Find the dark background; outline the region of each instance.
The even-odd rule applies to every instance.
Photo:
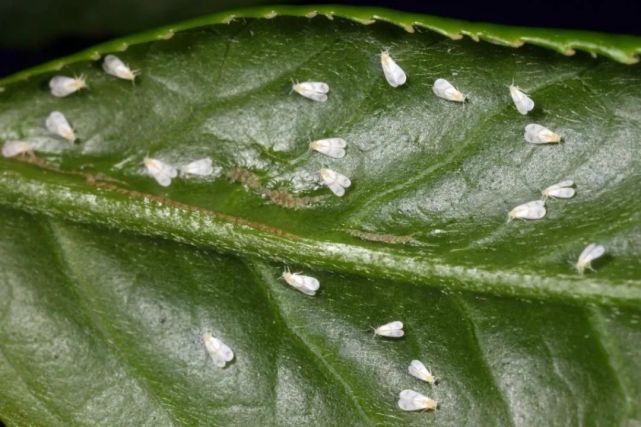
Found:
[[[115,37],[226,9],[270,2],[263,0],[74,0],[0,0],[0,77],[79,50]],[[573,0],[486,1],[437,0],[431,1],[371,1],[359,0],[326,2],[314,1],[281,0],[280,3],[304,4],[323,3],[337,3],[357,5],[371,5],[475,21],[484,21],[513,25],[592,30],[597,31],[641,35],[641,0],[580,1]]]

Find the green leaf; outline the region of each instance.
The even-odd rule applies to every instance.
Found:
[[[0,419],[12,425],[174,425],[318,425],[427,424],[556,425],[563,424],[632,425],[641,422],[641,278],[641,192],[639,174],[641,76],[639,68],[584,56],[569,58],[530,45],[514,49],[466,40],[453,41],[431,31],[410,33],[389,24],[361,25],[367,15],[419,28],[432,19],[347,9],[333,18],[240,19],[222,26],[229,13],[178,26],[169,40],[151,41],[166,29],[94,49],[101,54],[125,43],[129,48],[117,55],[142,73],[133,85],[106,75],[83,53],[61,61],[65,69],[54,73],[54,63],[6,79],[0,101],[0,140],[25,139],[36,144],[36,156],[0,160]],[[178,165],[209,155],[219,171],[206,179],[178,177],[165,189],[145,174],[141,163],[146,154]],[[570,200],[550,200],[544,220],[506,222],[509,209],[540,196],[541,189],[565,178],[577,182],[577,196]],[[86,74],[90,89],[59,100],[48,93],[47,82],[55,74]],[[432,413],[407,414],[396,408],[399,391],[412,388],[438,400],[440,409]],[[237,354],[233,363],[220,370],[207,358],[200,336],[208,331],[223,339]],[[65,113],[81,139],[75,145],[55,139],[43,127],[44,118],[54,109]],[[318,277],[322,287],[314,298],[301,294],[278,279],[285,266]],[[386,47],[409,75],[408,84],[394,90],[384,80],[377,55]],[[291,80],[326,80],[331,88],[328,103],[315,103],[290,92]],[[334,135],[348,140],[347,157],[335,161],[308,150],[308,141]],[[535,147],[523,142],[523,127],[534,121],[561,133],[563,144]],[[319,183],[317,171],[325,165],[349,176],[354,183],[340,199]],[[573,268],[579,253],[590,241],[606,245],[607,255],[582,277]],[[436,98],[430,89],[435,78],[447,78],[468,96],[469,102],[459,105]],[[528,117],[517,113],[506,89],[512,81],[528,91],[538,106]],[[440,381],[435,386],[419,383],[406,372],[412,358],[429,364]],[[404,321],[407,336],[395,341],[374,336],[371,328],[396,319]],[[623,52],[615,41],[594,51]],[[310,8],[283,9],[284,14],[308,15]],[[493,26],[494,34],[515,34],[516,30]],[[267,15],[267,8],[246,12],[247,17]],[[443,21],[441,27],[454,31],[460,23]]]

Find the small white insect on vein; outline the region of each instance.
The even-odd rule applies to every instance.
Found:
[[[320,171],[320,175],[323,181],[336,196],[341,197],[345,194],[345,189],[351,186],[351,180],[345,176],[335,171],[323,167]]]
[[[129,66],[124,63],[121,59],[114,55],[110,54],[105,57],[102,66],[103,70],[108,74],[125,80],[134,81],[136,76],[140,74],[139,70],[131,70]]]
[[[537,124],[528,124],[525,128],[524,138],[528,143],[537,144],[546,144],[559,143],[561,139],[560,135],[541,125]]]
[[[403,323],[400,321],[393,321],[386,324],[380,326],[375,329],[375,334],[381,336],[386,337],[399,338],[404,336]]]
[[[323,82],[312,82],[308,81],[308,82],[293,83],[292,88],[297,93],[306,98],[319,102],[326,102],[328,98],[328,93],[330,89],[328,84]]]
[[[568,199],[573,197],[576,193],[574,186],[574,182],[571,180],[566,180],[561,182],[554,184],[544,189],[542,193],[544,200],[548,198],[553,198]]]
[[[466,97],[448,81],[444,79],[440,78],[434,82],[433,87],[433,93],[438,97],[450,101],[463,103],[466,99]]]
[[[2,153],[3,157],[8,158],[14,157],[24,153],[31,153],[33,148],[32,144],[28,142],[16,140],[10,140],[3,143]]]
[[[509,214],[508,222],[514,219],[531,219],[529,220],[539,219],[543,218],[546,214],[546,209],[544,200],[534,200],[517,206],[510,211]]]
[[[585,270],[588,269],[592,270],[591,263],[598,258],[600,258],[605,253],[605,249],[602,245],[591,243],[582,251],[580,255],[576,264],[576,268],[579,274],[584,274]]]
[[[171,183],[173,177],[174,179],[177,175],[177,171],[175,167],[164,162],[160,160],[151,158],[145,157],[144,164],[147,170],[152,177],[163,187],[168,187]]]
[[[309,144],[310,148],[329,157],[339,159],[344,157],[346,153],[345,148],[347,144],[345,140],[341,138],[328,138],[314,141]]]
[[[87,87],[85,76],[83,75],[77,77],[55,76],[49,81],[49,85],[52,95],[59,97],[65,97]]]
[[[60,111],[55,111],[50,113],[45,122],[46,127],[48,131],[65,139],[71,142],[75,142],[76,138],[75,132],[64,115]]]
[[[418,411],[435,410],[438,406],[438,402],[420,393],[413,390],[406,389],[406,390],[401,391],[399,395],[398,406],[401,410],[406,411]]]
[[[193,161],[179,168],[183,175],[187,175],[208,176],[213,173],[213,161],[209,158],[204,158],[197,160]]]
[[[421,361],[417,360],[412,360],[408,368],[408,372],[413,376],[418,379],[431,384],[435,384],[435,379],[430,369],[427,368]]]
[[[316,278],[309,276],[303,275],[299,273],[292,273],[287,269],[282,273],[282,278],[292,287],[307,295],[314,296],[318,290],[320,286],[319,282]]]
[[[389,85],[393,87],[397,87],[401,86],[406,83],[407,77],[405,71],[390,57],[388,49],[380,53],[381,65],[386,79]]]
[[[534,104],[533,100],[516,86],[512,84],[509,87],[510,94],[513,101],[517,109],[520,114],[525,115],[534,108]]]
[[[224,343],[220,339],[213,337],[210,333],[205,333],[202,337],[205,347],[211,359],[215,365],[221,368],[224,368],[228,362],[232,361],[234,357],[233,351]]]

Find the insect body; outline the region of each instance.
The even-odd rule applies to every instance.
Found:
[[[421,362],[417,360],[412,360],[410,365],[408,368],[408,372],[414,377],[426,382],[430,384],[435,384],[435,379],[432,374],[430,370]]]
[[[292,87],[294,91],[307,98],[319,102],[326,102],[328,98],[327,94],[330,89],[328,84],[323,82],[304,82],[300,83],[294,83]]]
[[[408,389],[400,392],[399,396],[398,405],[401,410],[406,411],[411,411],[432,410],[436,409],[438,405],[437,401],[434,400],[424,395],[413,390]]]
[[[406,83],[407,77],[405,73],[401,67],[392,59],[387,49],[380,54],[381,63],[384,75],[389,85],[393,87],[397,87]]]
[[[508,221],[515,219],[540,219],[545,216],[546,212],[545,202],[541,200],[536,200],[534,201],[528,202],[520,205],[512,209],[509,213],[509,217]]]
[[[49,81],[49,85],[52,95],[59,97],[65,97],[82,89],[87,87],[85,78],[81,74],[81,76],[72,78],[64,76],[55,76]]]
[[[349,187],[351,183],[350,179],[343,175],[330,169],[324,168],[320,170],[320,175],[324,182],[336,196],[342,197],[345,193],[345,189]]]
[[[30,153],[33,147],[31,143],[23,141],[11,140],[5,142],[2,149],[2,153],[3,157],[8,158],[17,156],[24,153]]]
[[[287,270],[283,272],[282,277],[289,285],[303,293],[313,296],[318,290],[320,286],[319,282],[316,278],[309,276],[304,275],[297,273],[292,273]]]
[[[140,72],[136,70],[131,70],[130,67],[123,63],[117,56],[110,54],[105,57],[102,66],[103,69],[106,73],[124,80],[134,81],[136,77]]]
[[[520,114],[525,115],[534,108],[534,103],[532,99],[528,95],[523,92],[517,86],[511,85],[509,87],[511,97],[517,109]]]
[[[234,359],[234,353],[228,346],[219,339],[214,337],[211,334],[207,333],[202,335],[202,338],[206,349],[211,359],[215,365],[223,369],[227,363]]]
[[[462,93],[458,90],[448,81],[444,79],[439,78],[434,82],[433,87],[433,91],[435,95],[441,98],[446,100],[460,103],[465,102],[466,98]]]
[[[196,160],[188,164],[181,167],[180,169],[183,174],[195,175],[202,176],[210,176],[213,172],[212,160],[209,158],[204,158],[202,159]]]
[[[65,139],[71,142],[73,142],[77,139],[74,131],[64,115],[61,112],[55,111],[50,113],[45,122],[48,131]]]
[[[177,176],[177,172],[176,168],[160,160],[151,158],[145,157],[144,164],[146,168],[149,173],[161,186],[166,187],[171,184],[171,180]]]
[[[605,252],[605,248],[601,245],[591,243],[582,251],[580,255],[576,264],[576,268],[579,274],[583,274],[586,269],[592,269],[591,266],[592,261],[602,256]]]
[[[570,180],[566,180],[545,188],[542,192],[544,199],[549,198],[559,198],[566,199],[574,197],[576,192],[574,188],[574,182]]]
[[[402,321],[395,321],[388,323],[378,327],[375,330],[375,334],[381,336],[398,338],[404,336],[403,325]]]
[[[538,124],[528,124],[525,128],[524,138],[528,143],[537,144],[542,144],[559,143],[561,140],[561,136],[554,132],[549,129]]]
[[[314,141],[309,144],[309,147],[314,150],[333,158],[343,158],[345,154],[346,141],[341,138],[328,138]]]

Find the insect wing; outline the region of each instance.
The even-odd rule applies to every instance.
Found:
[[[6,141],[3,146],[2,151],[2,155],[6,158],[14,157],[21,154],[32,151],[32,144],[22,141]]]
[[[393,87],[397,87],[405,84],[407,77],[403,69],[392,59],[387,51],[381,52],[381,64],[383,69],[384,75],[389,85]]]
[[[560,142],[560,136],[554,132],[549,129],[542,126],[538,124],[528,124],[525,128],[524,138],[528,142],[534,144],[539,144],[556,143]]]
[[[216,366],[223,368],[226,364],[228,362],[232,360],[234,356],[233,351],[224,343],[220,339],[216,338],[209,334],[205,334],[203,337],[206,349],[210,357]]]
[[[525,115],[534,108],[534,104],[533,100],[516,86],[510,85],[510,94],[515,105],[520,114]]]
[[[400,392],[398,404],[399,408],[405,411],[415,411],[424,410],[430,408],[430,403],[431,399],[413,390],[404,390]]]
[[[457,102],[465,102],[465,96],[459,91],[448,81],[444,79],[439,78],[434,82],[433,89],[434,94],[439,97],[446,100]]]
[[[404,334],[403,327],[403,323],[399,321],[394,321],[389,323],[388,323],[377,328],[374,332],[378,335],[388,337],[402,337]]]
[[[48,131],[72,142],[75,141],[76,137],[74,132],[66,118],[63,114],[57,111],[53,111],[55,112],[50,113],[45,122]]]
[[[434,383],[433,377],[430,371],[426,368],[424,364],[418,360],[412,360],[408,368],[409,373],[416,378],[429,383]]]
[[[345,152],[346,142],[341,138],[328,138],[330,139],[325,139],[314,141],[310,144],[310,148],[314,149],[314,150],[333,158],[342,158],[345,156]]]
[[[181,168],[181,171],[186,174],[196,175],[203,176],[210,176],[213,172],[212,160],[208,158],[204,158],[189,163]]]

